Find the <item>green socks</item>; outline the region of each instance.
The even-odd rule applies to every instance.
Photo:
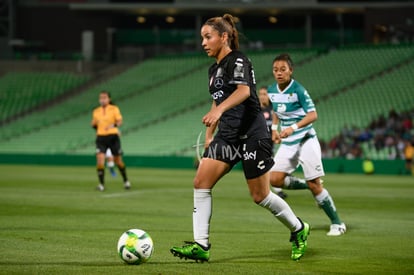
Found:
[[[319,195],[315,196],[315,198],[318,204],[324,211],[331,221],[331,224],[341,224],[341,221],[338,214],[337,213],[336,208],[333,201],[331,197],[326,189],[323,189],[323,190]]]

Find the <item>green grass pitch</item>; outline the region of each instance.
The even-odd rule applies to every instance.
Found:
[[[334,197],[339,213],[348,226],[346,235],[339,237],[326,237],[329,222],[322,210],[318,209],[309,191],[287,191],[289,196],[287,200],[297,215],[310,223],[312,228],[308,243],[308,251],[299,262],[290,261],[289,231],[269,213],[251,201],[242,173],[238,170],[232,172],[222,179],[213,191],[213,215],[211,225],[211,257],[208,263],[199,264],[173,257],[169,251],[170,247],[192,239],[192,180],[195,170],[131,169],[127,170],[134,188],[129,191],[123,191],[121,177],[112,178],[107,171],[107,191],[101,193],[94,190],[97,181],[94,167],[67,167],[2,165],[0,169],[0,274],[267,274],[321,274],[325,273],[350,274],[414,274],[414,178],[409,176],[377,176],[329,174],[324,179],[325,185]],[[154,240],[155,252],[149,262],[139,266],[130,266],[122,262],[116,252],[117,240],[124,231],[131,228],[139,228],[147,231]]]

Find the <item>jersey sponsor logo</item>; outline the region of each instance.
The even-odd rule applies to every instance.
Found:
[[[245,161],[248,160],[256,160],[257,151],[253,151],[255,152],[245,152],[243,155],[243,157]]]
[[[299,101],[299,99],[297,93],[270,93],[269,96],[271,102],[276,103],[285,103],[285,104],[289,103],[293,103]]]
[[[282,113],[286,111],[286,105],[284,104],[279,103],[278,105],[277,103],[277,112]]]
[[[218,89],[222,88],[224,84],[224,82],[222,78],[216,78],[214,81],[214,87]]]
[[[216,92],[211,95],[214,100],[216,100],[222,97],[223,97],[224,93],[222,90],[220,90]]]
[[[297,102],[298,101],[298,97],[296,93],[294,94],[291,93],[291,95],[290,93],[287,99],[289,103]]]

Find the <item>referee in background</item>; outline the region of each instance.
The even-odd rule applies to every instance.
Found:
[[[96,129],[96,145],[97,167],[97,171],[99,182],[99,184],[96,189],[100,191],[105,191],[104,180],[105,158],[106,151],[109,147],[114,157],[114,161],[118,168],[123,178],[124,184],[124,188],[127,190],[131,188],[131,185],[127,177],[125,164],[122,159],[122,152],[118,128],[122,123],[122,116],[118,107],[112,104],[110,93],[106,91],[102,91],[99,95],[99,100],[100,106],[94,109],[91,124],[94,129]]]

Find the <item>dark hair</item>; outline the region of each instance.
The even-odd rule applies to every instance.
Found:
[[[236,50],[239,49],[239,34],[236,28],[235,23],[235,18],[230,14],[225,14],[221,17],[214,17],[207,20],[204,24],[210,26],[217,31],[221,35],[224,33],[228,33],[229,45],[232,50]]]
[[[268,88],[268,87],[264,85],[260,87],[259,90],[264,89],[266,89],[267,92]]]
[[[294,65],[292,60],[289,54],[285,53],[283,53],[275,57],[272,64],[276,62],[277,61],[285,61],[287,62],[289,67],[290,67],[292,70]]]
[[[112,100],[110,92],[109,92],[105,90],[104,90],[99,93],[101,94],[106,94],[108,96],[109,100],[109,104],[113,105],[114,104]]]
[[[102,94],[106,94],[110,99],[111,97],[111,96],[110,92],[106,91],[107,90],[103,90],[99,93]]]

